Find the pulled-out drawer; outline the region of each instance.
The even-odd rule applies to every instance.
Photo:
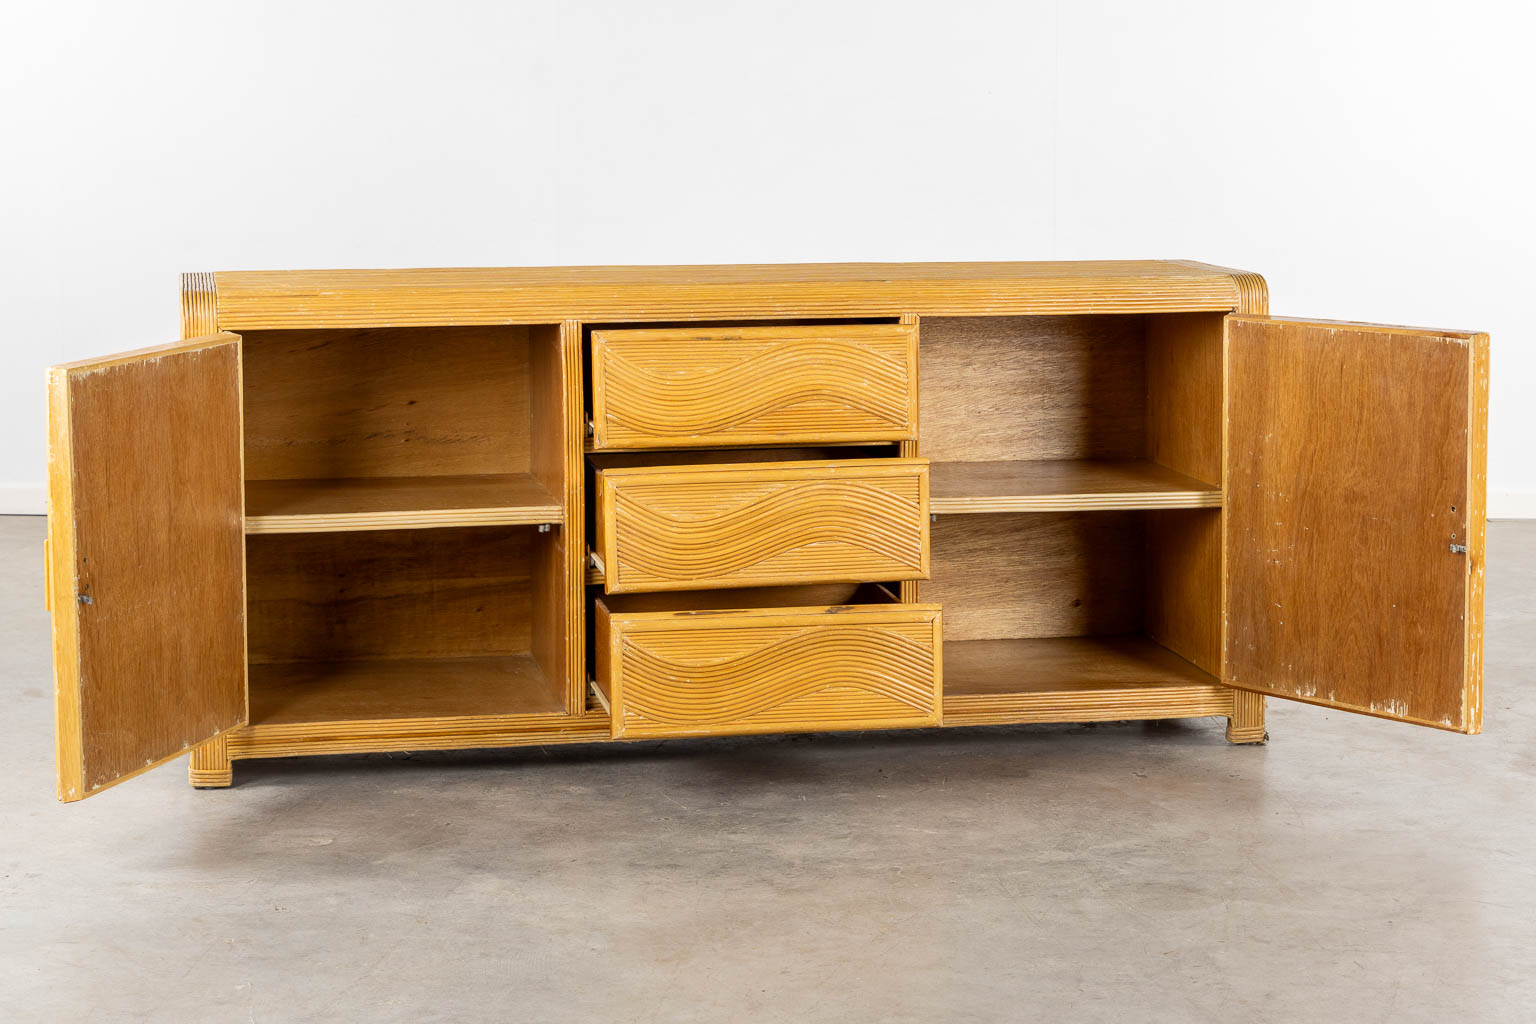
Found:
[[[824,326],[615,330],[592,332],[593,435],[595,449],[609,449],[907,440],[917,438],[917,332],[915,326],[892,324]]]
[[[598,598],[595,607],[594,691],[611,716],[613,737],[635,738],[937,726],[941,717],[941,613],[938,605],[901,604],[880,587],[866,587],[849,599],[878,603],[788,607],[744,607],[763,591],[715,595],[725,606],[701,609],[698,594],[649,596],[641,607],[677,606],[669,610],[625,610],[637,606],[634,598]]]
[[[925,459],[888,458],[699,466],[651,466],[600,470],[596,475],[594,548],[602,564],[605,587],[608,593],[754,586],[831,581],[885,581],[927,578],[929,567],[928,465]]]

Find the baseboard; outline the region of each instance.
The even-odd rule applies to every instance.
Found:
[[[1536,491],[1490,491],[1488,495],[1488,518],[1493,519],[1536,519]]]
[[[46,505],[45,488],[41,485],[6,483],[0,485],[0,514],[9,515],[46,515]]]

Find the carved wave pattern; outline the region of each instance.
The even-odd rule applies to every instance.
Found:
[[[891,629],[870,625],[827,625],[799,629],[747,652],[700,662],[662,654],[647,648],[642,637],[625,637],[622,656],[624,714],[633,731],[708,727],[771,720],[775,726],[821,728],[843,722],[854,728],[859,720],[928,719],[936,715],[934,647]]]
[[[620,582],[656,579],[693,581],[783,573],[805,580],[850,578],[902,578],[922,574],[922,525],[916,480],[896,479],[878,484],[856,481],[817,480],[784,485],[749,502],[723,511],[687,508],[676,513],[655,508],[632,489],[620,489],[615,496],[617,564]]]
[[[886,357],[866,346],[829,340],[801,341],[764,348],[732,364],[680,375],[640,365],[609,347],[605,357],[605,417],[609,430],[656,437],[671,437],[720,434],[751,429],[771,431],[867,429],[880,432],[904,431],[910,427],[910,378],[905,360]],[[662,365],[698,364],[679,351],[677,359]]]

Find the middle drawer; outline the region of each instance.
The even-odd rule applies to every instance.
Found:
[[[787,583],[889,581],[927,578],[929,571],[929,472],[926,458],[882,458],[679,467],[659,466],[604,469],[596,474],[594,543],[608,593],[778,585]]]

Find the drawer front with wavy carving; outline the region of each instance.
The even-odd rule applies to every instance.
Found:
[[[898,440],[917,438],[917,331],[910,325],[878,324],[720,329],[663,329],[596,331],[592,337],[594,447],[605,449]]]
[[[597,603],[597,686],[613,718],[613,736],[627,738],[880,728],[916,727],[939,724],[941,713],[941,616],[937,605],[854,606],[677,613],[610,614],[601,602]]]
[[[702,467],[652,467],[606,470],[597,474],[595,545],[602,561],[606,591],[613,593],[844,581],[888,581],[927,578],[929,557],[927,460],[894,458],[816,462],[739,464]]]

